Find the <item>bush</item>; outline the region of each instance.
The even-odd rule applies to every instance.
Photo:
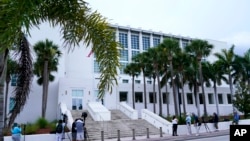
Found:
[[[29,135],[30,134],[35,134],[39,128],[40,127],[36,124],[27,123],[29,124],[26,125],[25,134]]]
[[[44,118],[40,118],[35,122],[36,126],[37,124],[39,128],[45,128],[49,126],[49,122],[45,119]]]

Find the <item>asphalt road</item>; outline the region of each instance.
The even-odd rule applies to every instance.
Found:
[[[213,137],[203,138],[197,139],[185,140],[188,141],[229,141],[229,135],[226,135],[222,136]]]

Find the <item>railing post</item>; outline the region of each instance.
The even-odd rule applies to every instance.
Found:
[[[135,140],[135,129],[132,129],[132,132],[133,136],[132,140]]]
[[[147,138],[149,138],[149,128],[147,128]]]
[[[104,131],[101,131],[101,141],[104,141]]]
[[[118,137],[117,141],[121,141],[120,138],[120,130],[117,130]]]
[[[164,137],[162,135],[162,127],[160,127],[160,137]]]

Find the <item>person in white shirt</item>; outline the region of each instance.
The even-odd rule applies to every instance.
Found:
[[[173,131],[172,132],[172,136],[179,136],[177,134],[178,120],[175,115],[174,117],[173,115],[172,121]]]

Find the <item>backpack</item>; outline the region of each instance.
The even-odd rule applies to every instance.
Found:
[[[62,124],[58,124],[56,128],[56,133],[62,133],[63,132],[63,128]]]

